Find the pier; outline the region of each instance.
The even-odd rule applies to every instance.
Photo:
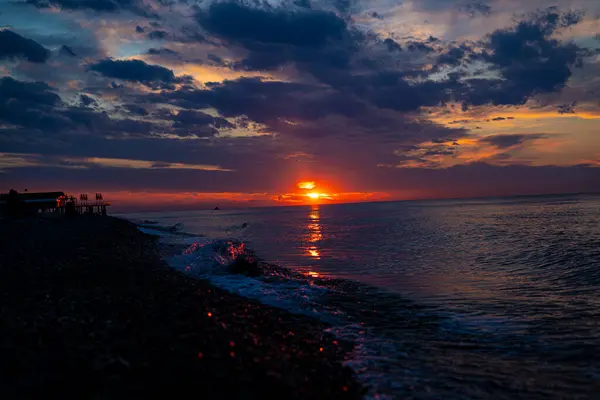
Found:
[[[72,196],[62,196],[58,198],[56,202],[57,206],[55,210],[62,214],[69,215],[73,214],[80,215],[98,215],[107,216],[107,207],[111,205],[110,202],[104,201],[101,193],[95,193],[95,200],[90,201],[87,194],[80,194],[79,200]]]

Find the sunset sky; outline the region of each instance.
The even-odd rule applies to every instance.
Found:
[[[539,0],[300,0],[292,1],[94,0],[0,0],[0,190],[61,190],[73,193],[100,192],[124,208],[188,207],[204,205],[262,205],[571,192],[598,192],[600,188],[600,2],[595,0],[558,0],[551,2]]]

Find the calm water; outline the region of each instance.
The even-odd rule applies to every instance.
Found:
[[[371,388],[371,398],[448,398],[465,399],[600,398],[600,196],[567,195],[475,200],[457,200],[314,206],[222,211],[177,212],[128,215],[128,219],[151,219],[166,227],[182,221],[184,232],[206,236],[188,239],[166,234],[164,240],[181,241],[194,250],[172,260],[172,264],[230,290],[294,312],[307,313],[330,323],[334,334],[357,343],[356,349],[347,362]],[[228,275],[214,260],[214,243],[240,247],[231,238],[238,239],[264,260],[300,274],[278,272],[259,279]]]

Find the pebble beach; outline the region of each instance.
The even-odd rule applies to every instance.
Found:
[[[106,399],[149,396],[160,398],[183,395],[206,398],[360,399],[365,391],[342,363],[353,346],[324,333],[324,324],[307,317],[297,315],[228,293],[204,281],[191,278],[172,269],[163,262],[155,237],[141,233],[133,223],[110,217],[82,217],[76,218],[0,220],[0,340],[3,398],[48,398],[53,397]]]

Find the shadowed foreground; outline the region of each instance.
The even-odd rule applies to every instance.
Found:
[[[138,231],[134,225],[122,220],[108,218],[47,219],[0,220],[0,361],[3,398],[45,397],[116,398],[135,396],[163,397],[183,393],[199,398],[228,397],[251,399],[277,396],[281,398],[361,398],[362,388],[354,381],[351,371],[339,364],[351,347],[322,332],[323,326],[311,319],[290,314],[219,290],[204,282],[191,279],[169,268],[161,261],[153,238]]]

